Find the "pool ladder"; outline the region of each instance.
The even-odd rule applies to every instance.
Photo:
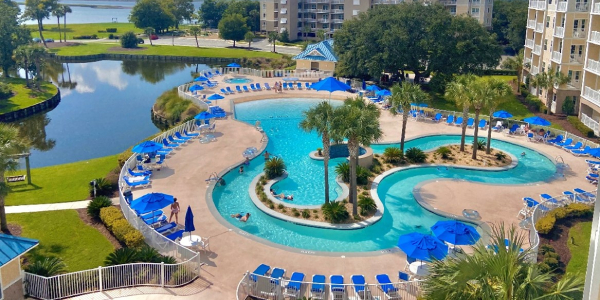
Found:
[[[566,169],[569,169],[569,165],[565,163],[563,158],[561,158],[563,157],[559,155],[555,157],[554,162],[556,166],[556,170],[555,177],[558,179],[566,180],[565,176],[564,174]]]

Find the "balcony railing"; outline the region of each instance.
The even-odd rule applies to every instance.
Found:
[[[377,4],[400,4],[404,2],[404,0],[376,0],[372,3]]]
[[[589,41],[590,42],[600,45],[600,32],[596,31],[592,31],[590,36]]]
[[[540,10],[545,10],[546,8],[546,1],[532,1],[530,0],[529,3],[529,8]]]
[[[559,38],[563,38],[564,37],[565,27],[555,27],[554,32],[554,36]]]
[[[332,19],[332,23],[340,24],[344,22],[344,19],[334,19],[336,18]]]
[[[524,59],[524,65],[528,65],[531,66],[532,59],[527,57],[525,58]]]
[[[302,10],[304,11],[302,12],[315,12],[318,10],[310,8],[306,8]]]
[[[600,14],[600,3],[596,3],[596,5],[595,3],[592,10],[592,14]]]
[[[596,74],[596,75],[600,75],[600,62],[590,59],[588,59],[587,62],[586,69]]]
[[[343,14],[344,12],[344,10],[342,9],[335,9],[331,10],[331,13],[334,14]]]
[[[596,135],[600,135],[600,127],[599,122],[594,120],[586,114],[582,113],[581,116],[581,120],[583,124],[593,130]]]
[[[578,12],[587,12],[589,10],[589,6],[588,3],[576,3],[575,10]]]
[[[538,23],[537,22],[535,31],[539,33],[542,33],[544,28],[544,24],[542,23]]]
[[[534,47],[534,41],[531,39],[526,39],[525,44],[526,47],[533,49]]]
[[[533,66],[531,71],[531,75],[535,75],[539,73],[539,67],[537,66]]]
[[[534,54],[541,55],[542,48],[541,45],[535,45],[533,51]]]
[[[535,20],[528,20],[527,23],[527,28],[534,29],[535,31],[536,22]]]
[[[593,89],[587,86],[585,86],[583,95],[585,99],[591,102],[600,107],[600,92]]]
[[[325,9],[317,9],[317,13],[329,13],[330,11],[331,10]]]
[[[331,0],[330,3],[333,4],[343,4],[346,2],[343,0]]]
[[[553,61],[560,64],[562,59],[562,53],[557,51],[553,51],[552,54],[552,58],[551,56],[552,61]]]
[[[582,64],[584,60],[584,57],[582,55],[570,54],[569,58],[570,62],[571,63],[575,63]]]
[[[568,2],[566,1],[561,1],[557,3],[556,7],[556,11],[559,12],[566,12],[567,10],[567,6]]]
[[[573,38],[586,38],[586,34],[585,30],[578,29],[574,29],[576,30],[573,30]]]
[[[321,23],[330,23],[330,20],[328,19],[319,19],[318,22]]]

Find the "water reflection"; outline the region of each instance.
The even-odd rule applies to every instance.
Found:
[[[41,114],[35,115],[21,120],[14,123],[19,129],[19,134],[23,137],[29,139],[31,143],[31,147],[36,150],[44,152],[53,149],[56,143],[54,139],[47,138],[46,130],[46,126],[51,122],[50,118],[48,118],[46,112]]]
[[[131,60],[127,61],[123,61],[122,66],[122,70],[125,74],[134,75],[140,74],[142,80],[152,83],[157,83],[164,80],[165,76],[188,68],[191,66],[196,66],[196,64],[166,64],[162,62],[142,61],[136,60]]]

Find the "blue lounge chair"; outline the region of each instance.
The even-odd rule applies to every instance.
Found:
[[[164,233],[171,230],[172,229],[177,227],[177,224],[175,222],[171,222],[171,223],[166,224],[160,227],[155,229],[158,233]]]
[[[175,135],[178,139],[186,141],[188,141],[192,139],[192,137],[188,137],[182,136],[180,132],[176,132]]]
[[[400,300],[401,298],[399,294],[398,296],[398,290],[392,283],[388,275],[386,274],[380,274],[375,276],[375,278],[379,284],[379,288],[383,291],[387,299],[392,300]]]
[[[463,122],[463,117],[457,117],[455,121],[454,125],[459,126],[461,126]]]
[[[446,122],[448,125],[452,125],[454,122],[454,117],[453,115],[449,115],[447,118]]]
[[[563,147],[568,146],[572,144],[572,139],[568,138],[568,140],[567,138],[564,142],[558,143],[553,144],[558,147]]]
[[[270,281],[271,284],[268,286],[266,290],[260,290],[261,295],[267,297],[265,298],[269,299],[272,297],[276,297],[279,293],[280,284],[280,280],[284,277],[285,273],[285,269],[278,268],[274,268],[270,276],[272,278]]]
[[[158,154],[159,158],[155,163],[158,167],[157,167],[159,170],[162,165],[167,165],[165,164],[166,156],[167,155],[162,154]]]
[[[166,235],[166,237],[173,241],[176,241],[177,239],[181,239],[184,232],[184,230],[178,230],[173,233]]]
[[[173,143],[182,144],[186,142],[185,140],[176,139],[172,136],[170,136],[169,135],[168,140]]]
[[[283,82],[281,85],[281,89],[287,90],[287,82]]]
[[[305,88],[308,90],[312,89],[310,88],[310,84],[307,82],[305,82]]]
[[[586,178],[589,182],[593,184],[597,184],[598,182],[599,175],[597,174],[589,173],[586,177]]]
[[[441,113],[437,113],[432,120],[432,121],[437,122],[439,122],[441,120],[442,116],[442,114]]]
[[[170,143],[166,140],[168,139],[163,138],[163,145],[166,147],[172,148],[176,148],[179,147],[179,144],[175,143]]]
[[[579,188],[576,188],[573,190],[581,196],[587,198],[587,200],[591,202],[595,202],[596,198],[596,194],[595,194],[592,192],[588,192],[583,190]]]
[[[345,292],[344,279],[343,275],[331,275],[330,278],[330,290],[331,298],[334,299],[346,299]]]
[[[223,74],[219,73],[221,72],[217,70],[216,69],[215,74],[219,76]]]
[[[123,176],[123,178],[125,182],[128,186],[132,188],[137,187],[148,187],[151,183],[151,181],[149,179],[149,177],[145,177],[145,179],[140,181],[130,182],[128,176]]]
[[[144,214],[139,214],[139,211],[136,210],[136,212],[142,220],[152,219],[153,218],[162,216],[165,213],[161,210],[158,210],[150,212],[148,212]]]
[[[252,280],[252,281],[256,282],[257,280],[257,275],[260,276],[265,276],[270,269],[270,266],[269,266],[265,264],[261,264],[253,271],[250,277]]]
[[[167,218],[163,213],[163,215],[152,217],[153,218],[142,219],[146,224],[151,226],[158,225],[167,220]]]
[[[563,149],[568,151],[573,150],[579,150],[583,147],[583,143],[581,142],[577,142],[575,145],[571,146],[566,146],[562,147]]]
[[[270,282],[274,283],[275,285],[279,285],[279,280],[283,278],[285,275],[285,269],[278,268],[274,268],[272,272],[271,273],[271,278],[275,279]]]
[[[299,81],[297,84],[297,89],[300,90],[302,89],[302,85]]]
[[[513,127],[512,125],[508,132],[508,134],[516,134],[517,130],[519,129],[519,125],[517,124],[513,124]]]
[[[547,140],[547,143],[552,144],[554,144],[562,142],[563,138],[563,136],[561,135],[556,136],[554,139]]]
[[[600,165],[600,161],[589,160],[587,159],[585,160],[589,167],[595,167],[599,165]]]
[[[589,155],[589,151],[593,150],[592,149],[590,146],[586,146],[583,150],[570,150],[571,153],[576,156],[587,156]]]
[[[256,87],[258,91],[262,91],[263,89],[261,85],[259,84],[261,83],[256,83]]]
[[[473,128],[474,124],[474,120],[473,118],[469,118],[467,121],[467,127],[469,128]]]
[[[310,297],[314,299],[324,299],[325,293],[325,276],[323,275],[313,275],[312,279],[312,283],[310,293]]]
[[[212,83],[209,79],[206,83],[207,86],[210,87],[215,87],[219,84],[218,83],[214,81]]]
[[[223,88],[220,89],[221,93],[224,93],[222,94],[226,95],[230,94]]]
[[[244,92],[249,92],[249,91],[248,87],[244,85],[242,88],[243,88]]]
[[[240,87],[241,86],[237,86],[235,87],[237,92],[239,93],[243,93],[243,92]]]
[[[209,71],[207,72],[210,78],[211,78],[215,75],[213,75],[212,72]]]
[[[351,281],[352,281],[356,299],[368,299],[370,294],[366,285],[366,281],[364,276],[362,275],[352,275],[351,277]]]
[[[587,198],[582,197],[577,194],[572,193],[574,192],[568,191],[564,191],[563,193],[570,201],[584,203],[588,203],[588,202]]]
[[[291,82],[289,82],[288,85],[288,89],[293,90],[294,88],[294,84]]]
[[[173,150],[174,149],[170,148],[163,147],[163,148],[157,151],[156,154],[162,155],[166,155],[164,156],[171,154]]]
[[[250,89],[253,91],[257,91],[256,87],[255,86],[252,82],[250,85]]]
[[[483,119],[479,121],[479,126],[478,124],[479,129],[484,130],[485,130],[487,126],[486,127],[487,123],[486,120]]]
[[[227,92],[230,94],[234,94],[235,93],[232,89],[231,91],[231,87],[227,86],[229,87],[226,87]]]
[[[137,176],[148,176],[152,175],[152,171],[150,170],[148,170],[140,172],[136,172],[132,170],[130,169],[132,168],[128,168],[128,173],[132,176],[136,177]]]
[[[199,135],[199,133],[190,133],[186,130],[184,130],[184,134],[189,137],[198,137]]]
[[[271,90],[271,88],[269,84],[267,83],[265,83],[265,89],[267,90]]]
[[[302,281],[304,280],[305,274],[298,272],[294,272],[290,278],[290,279],[287,284],[286,286],[285,284],[284,296],[289,297],[292,299],[296,299],[300,297],[299,296],[302,286]]]

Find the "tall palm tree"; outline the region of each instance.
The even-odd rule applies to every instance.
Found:
[[[151,27],[147,27],[144,29],[144,33],[147,35],[150,42],[150,45],[153,46],[152,41],[152,36],[155,32],[155,29]]]
[[[402,129],[400,147],[401,151],[404,152],[404,147],[406,132],[406,128],[409,116],[409,111],[411,107],[411,103],[417,103],[426,101],[428,98],[428,94],[422,90],[418,84],[411,83],[404,81],[401,85],[397,84],[392,87],[392,95],[389,99],[392,109],[389,111],[394,115],[398,115],[398,108],[402,108],[402,113],[403,117],[402,124]]]
[[[341,142],[346,138],[350,157],[350,192],[349,199],[353,206],[353,215],[357,215],[357,165],[360,145],[369,146],[373,141],[377,141],[381,136],[382,132],[379,126],[379,120],[380,112],[376,105],[372,103],[365,103],[361,97],[355,98],[347,98],[342,106],[334,110],[331,128],[332,130],[331,134],[332,138],[335,142]]]
[[[26,45],[20,45],[13,53],[13,58],[19,67],[23,69],[26,77],[26,83],[27,87],[30,87],[29,69],[30,69],[32,63],[30,57],[30,47]]]
[[[520,93],[521,81],[523,70],[524,67],[528,67],[530,66],[525,66],[524,59],[524,49],[521,49],[516,56],[506,59],[502,64],[502,68],[511,70],[515,70],[517,73],[517,92]]]
[[[504,81],[493,78],[487,78],[485,84],[487,89],[494,91],[489,95],[490,97],[486,98],[484,106],[489,109],[489,115],[486,146],[486,153],[489,154],[491,153],[491,144],[492,122],[493,113],[495,112],[498,106],[506,100],[507,96],[512,95],[512,88]]]
[[[34,82],[38,90],[42,90],[40,84],[42,80],[41,72],[45,63],[45,60],[47,56],[47,52],[46,48],[36,45],[31,45],[33,46],[28,46],[29,48],[28,52],[30,61],[35,67],[35,73]]]
[[[477,159],[478,142],[479,118],[481,110],[489,106],[494,106],[497,101],[496,99],[505,97],[512,94],[512,88],[504,81],[494,78],[479,78],[474,84],[474,92],[475,96],[473,99],[472,104],[475,112],[473,148],[472,159]],[[487,143],[490,144],[491,138],[491,129],[489,129]],[[494,113],[491,111],[490,116]]]
[[[546,101],[545,105],[547,109],[546,114],[551,114],[551,106],[553,101],[554,89],[555,87],[559,87],[569,82],[572,79],[568,76],[563,74],[560,70],[556,70],[550,67],[546,72],[539,73],[534,76],[530,84],[535,87],[547,90]]]
[[[63,11],[63,27],[64,37],[65,43],[67,38],[66,33],[66,17],[68,13],[72,13],[72,11],[71,7],[65,4],[61,4],[63,8],[62,13]]]
[[[456,77],[453,81],[448,84],[446,88],[445,97],[450,99],[455,102],[457,106],[463,108],[463,121],[461,125],[462,129],[461,142],[460,147],[460,151],[464,151],[465,147],[465,140],[468,117],[469,110],[475,96],[473,88],[473,83],[478,78],[472,74],[464,74]]]
[[[57,18],[58,31],[59,35],[59,42],[62,42],[61,29],[60,19],[65,15],[64,10],[64,6],[61,4],[57,4],[57,5],[53,7],[52,14],[54,16]],[[65,40],[66,42],[66,38],[65,36]]]
[[[584,282],[582,278],[567,274],[554,285],[552,274],[543,272],[539,268],[537,264],[529,262],[527,257],[533,254],[529,250],[521,251],[525,237],[522,233],[518,233],[514,227],[505,230],[504,225],[492,227],[491,235],[493,248],[489,250],[485,244],[480,242],[474,246],[474,253],[451,257],[431,263],[430,273],[423,282],[423,288],[424,299],[463,299],[467,300],[492,299],[504,300],[539,299],[582,299]],[[507,238],[510,246],[505,248],[505,238]]]
[[[273,52],[276,52],[276,43],[279,38],[279,34],[275,31],[268,33],[268,42],[272,44],[273,46]]]
[[[0,230],[7,231],[8,229],[5,210],[5,198],[8,194],[10,190],[5,180],[5,172],[17,170],[18,164],[18,159],[15,159],[15,155],[27,152],[29,146],[29,142],[21,137],[17,128],[0,122]]]
[[[304,118],[300,123],[300,128],[307,132],[315,131],[321,137],[323,146],[323,157],[325,177],[325,203],[329,203],[329,189],[328,172],[330,145],[331,137],[330,139],[331,124],[333,117],[333,108],[328,102],[324,101],[314,107],[303,112]]]
[[[304,40],[307,40],[308,34],[312,32],[312,28],[311,28],[309,23],[305,23],[302,28],[302,32],[303,34]]]
[[[198,26],[190,26],[189,29],[189,33],[193,35],[195,38],[196,44],[198,48],[199,46],[198,39],[198,35],[201,34],[202,29]]]

